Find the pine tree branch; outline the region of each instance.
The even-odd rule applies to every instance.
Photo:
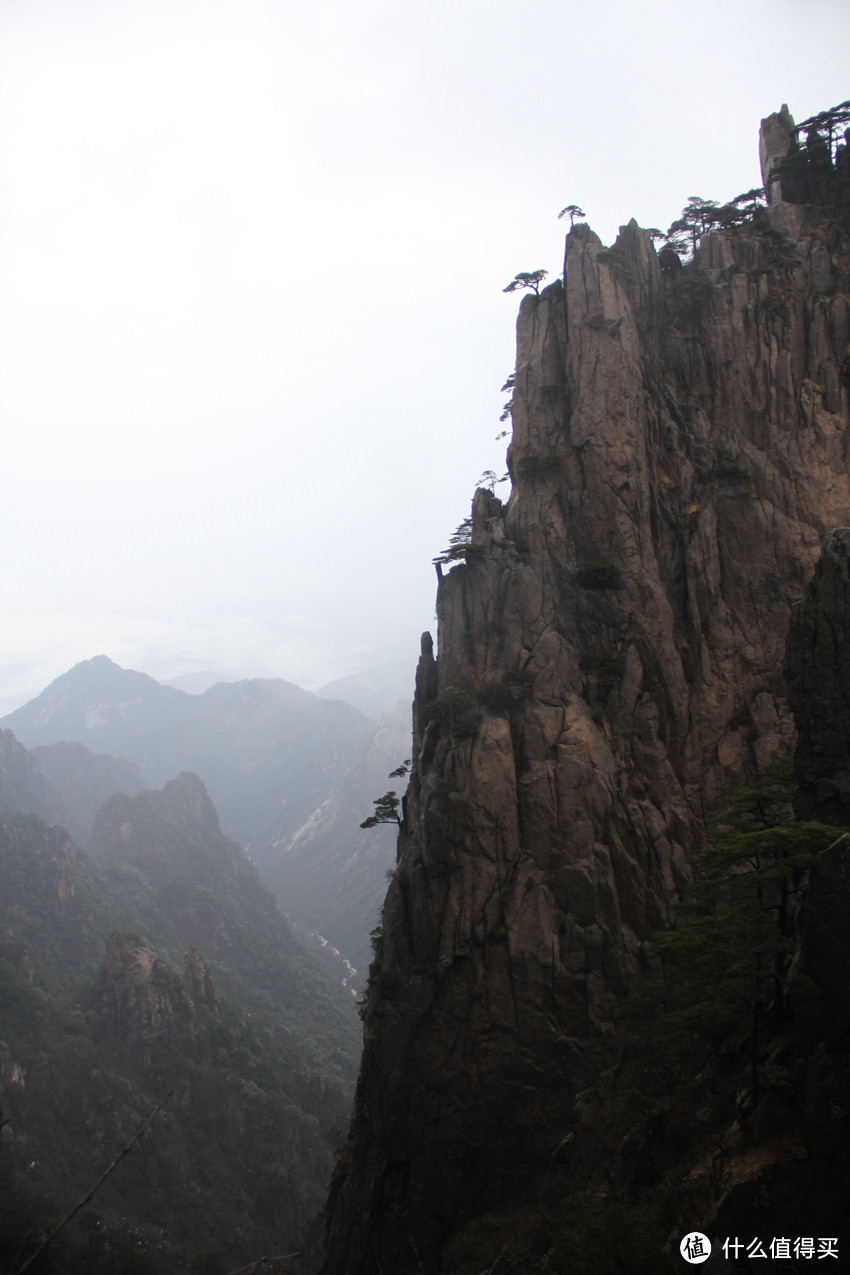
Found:
[[[173,1094],[173,1090],[166,1094],[134,1136],[122,1149],[90,1190],[52,1230],[14,1275],[22,1275],[71,1219],[90,1201],[103,1183],[114,1170],[123,1157],[127,1155],[156,1117],[166,1102]]]

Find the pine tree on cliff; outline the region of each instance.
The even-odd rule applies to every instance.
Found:
[[[506,293],[511,293],[518,290],[522,290],[527,288],[533,290],[538,296],[540,285],[548,274],[548,271],[540,269],[533,272],[521,272],[516,275],[509,285],[501,290]]]

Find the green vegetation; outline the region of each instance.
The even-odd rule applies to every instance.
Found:
[[[471,692],[458,688],[451,688],[424,706],[423,720],[427,725],[436,720],[446,725],[452,738],[458,740],[470,737],[476,733],[480,717],[478,702]]]
[[[589,327],[595,330],[603,331],[612,338],[616,338],[619,334],[623,321],[622,317],[616,320],[607,318],[600,312],[592,315],[587,321]]]
[[[506,1214],[486,1213],[471,1219],[451,1241],[446,1256],[452,1275],[542,1275],[630,1275],[634,1272],[649,1275],[671,1275],[677,1269],[667,1247],[667,1235],[656,1208],[641,1199],[630,1203],[602,1196],[585,1189],[561,1196],[557,1208],[549,1200],[534,1207],[516,1207]]]
[[[768,178],[769,182],[781,181],[783,200],[819,206],[829,215],[845,223],[850,216],[850,147],[847,143],[846,127],[850,121],[850,101],[845,101],[803,121],[795,127],[793,143],[790,153],[775,165]],[[788,260],[789,246],[767,220],[765,190],[759,187],[746,191],[723,204],[695,195],[690,196],[679,218],[675,219],[665,234],[651,232],[665,243],[663,253],[674,253],[685,260],[693,258],[703,237],[713,230],[756,232],[770,247],[772,258],[779,256],[781,265]],[[617,250],[608,248],[606,256]]]
[[[846,222],[850,213],[850,151],[847,127],[850,122],[850,99],[810,117],[795,127],[792,149],[775,165],[768,180],[781,182],[783,198],[791,202],[820,205],[833,215]]]
[[[665,236],[666,246],[681,255],[694,256],[703,235],[714,229],[729,229],[758,222],[761,218],[766,203],[763,188],[754,188],[737,196],[726,204],[722,205],[699,196],[690,196],[681,216],[672,223]]]
[[[374,800],[375,812],[360,824],[361,828],[368,829],[380,824],[395,823],[400,827],[404,821],[399,813],[400,800],[394,791],[389,791],[382,796]],[[407,759],[388,774],[390,778],[400,778],[406,776],[411,770],[411,760]]]
[[[651,1205],[606,1199],[588,1193],[572,1201],[570,1222],[556,1233],[540,1268],[543,1275],[596,1275],[600,1272],[639,1272],[643,1275],[672,1275],[677,1268],[671,1255],[664,1252],[667,1236],[655,1209]]]
[[[499,682],[485,685],[478,689],[476,695],[478,702],[490,712],[499,713],[506,713],[530,699],[533,686],[533,674],[526,670],[510,671],[505,672]]]
[[[714,296],[714,288],[709,277],[692,264],[673,275],[668,297],[671,314],[671,335],[687,338],[692,337],[699,324],[709,314]]]
[[[587,590],[612,590],[620,587],[620,575],[616,566],[610,563],[593,561],[581,561],[576,563],[575,576],[576,584],[581,588]]]
[[[539,294],[539,289],[542,282],[548,275],[548,271],[540,269],[533,272],[522,272],[518,273],[509,285],[502,289],[504,293],[509,293],[527,288],[533,290],[535,294]]]
[[[399,812],[400,800],[394,791],[389,791],[382,796],[374,800],[375,811],[373,815],[367,817],[359,826],[364,829],[369,829],[378,825],[389,823],[394,823],[401,827],[403,821]]]
[[[654,936],[652,948],[663,964],[660,975],[647,986],[643,995],[656,1006],[655,1038],[663,1047],[691,1049],[697,1039],[717,1050],[737,1033],[748,1038],[748,1106],[756,1107],[761,1095],[761,1072],[765,1043],[783,1029],[789,1010],[792,957],[796,947],[795,917],[816,853],[832,843],[839,833],[834,827],[794,819],[790,804],[791,788],[786,766],[776,765],[759,787],[737,790],[722,817],[711,827],[709,847],[697,862],[698,875],[676,928]]]
[[[509,480],[509,474],[505,474],[500,478],[494,470],[484,470],[478,480],[476,487],[488,490],[491,494],[495,494],[495,487]]]
[[[681,1225],[680,1165],[708,1159],[718,1192],[736,1122],[745,1146],[785,1130],[794,1139],[799,1115],[792,1104],[802,1073],[795,1059],[788,1019],[804,995],[818,994],[793,974],[792,960],[799,941],[795,926],[816,853],[834,841],[841,830],[793,819],[789,767],[776,765],[758,786],[735,791],[710,831],[710,845],[697,862],[697,878],[675,928],[654,937],[649,963],[655,970],[637,984],[620,1021],[625,1040],[624,1057],[575,1100],[575,1122],[530,1196],[513,1200],[510,1211],[471,1218],[454,1237],[446,1256],[455,1275],[479,1275],[483,1269],[520,1275],[594,1275],[598,1271],[667,1275],[680,1267],[668,1241]]]
[[[514,392],[516,384],[515,373],[511,373],[501,388],[500,392],[509,394],[510,396],[503,406],[499,419],[502,424],[512,416],[514,403]],[[499,438],[505,436],[506,431],[497,437]]]
[[[482,554],[485,546],[472,544],[472,534],[473,526],[471,516],[462,521],[450,538],[448,548],[434,558],[433,562],[437,565],[443,565],[457,562],[461,560],[467,561]]]
[[[621,680],[624,669],[624,662],[621,656],[610,654],[594,654],[583,656],[580,660],[580,669],[592,678],[599,690],[608,691]]]
[[[597,260],[606,263],[624,283],[633,283],[635,279],[634,271],[630,267],[627,254],[624,249],[615,244],[608,248],[602,249],[597,255]]]
[[[578,205],[570,204],[561,210],[558,215],[558,219],[562,219],[567,215],[570,220],[570,228],[572,229],[577,219],[585,219],[586,215]]]
[[[563,460],[557,453],[543,456],[531,454],[523,457],[518,461],[517,472],[519,477],[528,479],[543,478],[560,474],[563,467]]]
[[[748,470],[731,461],[722,461],[714,468],[713,475],[716,481],[746,488],[751,485],[751,476]]]
[[[33,1275],[186,1270],[194,1255],[212,1251],[228,1271],[266,1252],[271,1231],[288,1252],[301,1245],[323,1198],[333,1159],[333,1130],[345,1124],[358,1051],[357,1020],[352,1008],[294,939],[246,857],[217,831],[212,807],[188,781],[134,800],[122,799],[99,820],[98,854],[78,851],[64,833],[31,816],[6,815],[0,825],[0,1101],[0,1269],[14,1271],[93,1184],[165,1093],[174,1090],[167,1107],[80,1214],[27,1270]],[[151,970],[147,984],[133,971]]]

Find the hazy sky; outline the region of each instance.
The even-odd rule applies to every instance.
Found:
[[[431,560],[464,516],[482,470],[504,471],[500,387],[512,369],[517,297],[501,291],[518,270],[559,269],[563,243],[562,206],[577,202],[606,243],[629,218],[666,229],[691,193],[724,200],[757,183],[759,119],[787,102],[797,120],[849,96],[850,5],[837,0],[718,0],[714,3],[458,0],[0,0],[0,598],[0,713],[28,699],[71,664],[99,653],[161,677],[207,667],[242,676],[281,676],[308,687],[400,655],[415,663],[420,630],[433,626],[435,578]]]

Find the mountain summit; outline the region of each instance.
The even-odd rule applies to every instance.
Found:
[[[782,670],[789,619],[815,569],[826,533],[850,520],[847,348],[850,242],[844,150],[819,186],[809,171],[825,161],[818,139],[798,152],[788,109],[763,124],[762,153],[770,164],[794,158],[793,179],[763,174],[771,203],[728,229],[705,229],[686,264],[632,221],[609,248],[584,224],[568,234],[565,278],[523,301],[519,313],[508,502],[478,490],[463,558],[440,582],[438,657],[427,634],[417,676],[413,770],[368,993],[364,1054],[350,1135],[331,1193],[327,1275],[481,1270],[572,1271],[567,1240],[553,1241],[545,1265],[520,1260],[538,1242],[545,1200],[551,1218],[591,1220],[607,1198],[609,1239],[663,1171],[656,1147],[664,1127],[688,1141],[669,1100],[622,1127],[605,1160],[600,1125],[592,1161],[569,1160],[591,1098],[623,1063],[621,1011],[646,963],[647,940],[671,923],[705,843],[706,823],[732,788],[763,776],[771,758],[791,753],[795,733]],[[818,1176],[778,1147],[760,1152],[763,1189],[795,1197],[793,1217],[774,1215],[775,1225],[812,1226],[824,1180],[847,1169],[827,1157]],[[736,1190],[741,1214],[754,1174],[717,1124],[717,1167],[685,1229],[710,1216],[723,1192]],[[650,1254],[622,1269],[667,1270]],[[510,1224],[526,1208],[522,1244]],[[676,1205],[668,1196],[664,1224],[672,1230]],[[747,1135],[769,1116],[757,1105]],[[680,1193],[696,1161],[677,1171]],[[710,1121],[711,1100],[689,1120]]]
[[[5,717],[2,722],[29,748],[62,740],[82,742],[96,751],[129,756],[124,750],[129,734],[141,735],[155,721],[176,722],[181,718],[185,694],[165,686],[145,674],[122,668],[103,654],[79,663],[57,678],[35,698]]]
[[[28,747],[37,749],[42,770],[74,805],[73,832],[85,841],[95,809],[116,790],[132,795],[146,784],[156,789],[184,771],[199,775],[208,789],[227,834],[243,841],[286,912],[299,924],[318,931],[365,975],[369,957],[368,935],[376,920],[392,850],[389,836],[361,831],[359,825],[369,812],[376,788],[409,752],[409,718],[406,710],[373,721],[342,699],[321,697],[280,679],[219,682],[197,695],[163,686],[144,674],[121,668],[103,655],[79,664],[55,680],[37,698],[0,721]],[[81,780],[101,798],[79,809]],[[47,817],[57,818],[60,805],[36,807]],[[98,753],[83,764],[84,745]],[[376,669],[371,690],[376,693],[380,673]],[[6,784],[0,763],[0,798]],[[121,765],[103,753],[126,759]],[[96,783],[93,767],[104,772]]]

